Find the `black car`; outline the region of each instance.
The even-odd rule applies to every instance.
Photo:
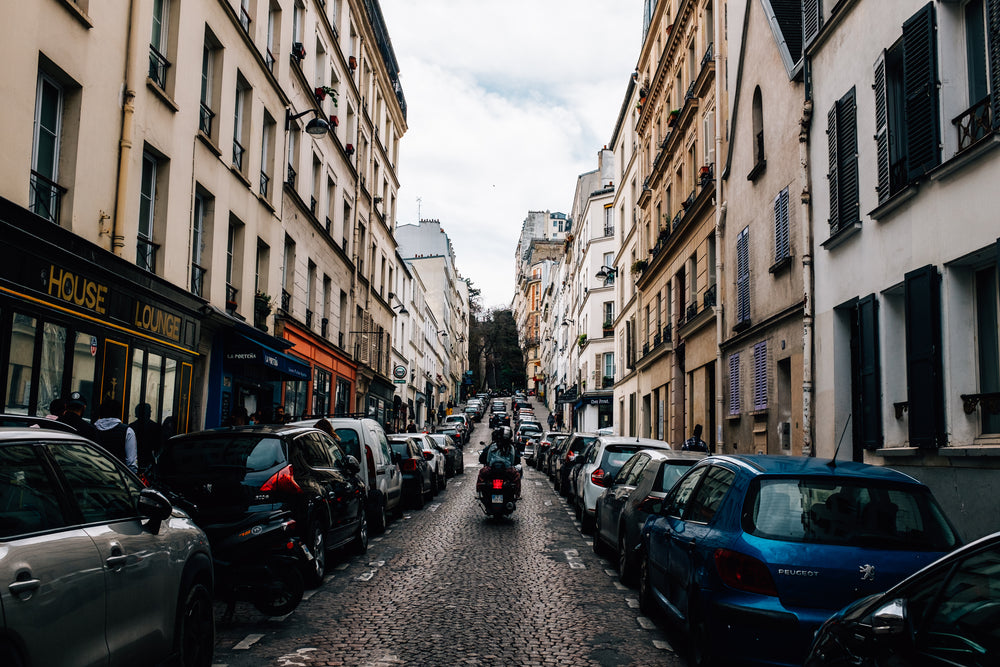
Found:
[[[423,508],[426,501],[432,497],[435,491],[432,465],[424,456],[421,445],[413,438],[405,434],[396,434],[387,436],[395,460],[400,469],[403,479],[403,500],[412,507],[419,509]]]
[[[328,550],[346,546],[359,553],[367,552],[368,540],[365,486],[358,476],[360,465],[356,458],[348,455],[324,432],[311,427],[274,425],[213,429],[174,437],[167,441],[150,474],[155,485],[178,496],[196,508],[193,518],[202,527],[239,522],[252,513],[269,513],[279,509],[290,510],[296,522],[296,530],[315,557],[306,576],[308,584],[317,585],[322,581]]]
[[[569,495],[571,488],[570,473],[585,448],[597,438],[597,434],[575,432],[565,439],[551,456],[553,463],[553,477],[556,491],[565,497]]]
[[[447,478],[464,472],[464,458],[462,450],[457,444],[455,439],[447,433],[438,432],[429,434],[431,438],[441,449],[445,456],[445,471]]]
[[[531,423],[522,423],[517,429],[515,437],[519,449],[523,452],[525,446],[529,440],[535,440],[536,442],[542,438],[543,432],[539,424],[533,422]]]

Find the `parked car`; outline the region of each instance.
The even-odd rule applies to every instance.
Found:
[[[833,665],[856,665],[860,667],[880,667],[892,665],[959,665],[973,667],[997,665],[1000,649],[1000,531],[975,541],[947,555],[883,593],[860,600],[833,615],[819,628],[805,662],[806,667],[821,667]]]
[[[4,427],[27,428],[42,428],[56,430],[71,433],[78,433],[70,424],[43,417],[14,414],[0,414],[0,428]]]
[[[490,417],[488,422],[490,429],[505,425],[510,426],[510,415],[503,409],[495,409]]]
[[[464,446],[462,432],[457,426],[449,426],[441,426],[436,429],[434,433],[447,435],[453,440],[455,445],[461,450],[464,450]]]
[[[552,455],[553,478],[556,491],[563,496],[567,496],[569,492],[569,475],[571,466],[583,449],[598,437],[592,433],[574,432],[563,441]]]
[[[463,436],[464,444],[468,444],[471,437],[472,425],[472,421],[464,414],[453,414],[445,417],[444,424],[455,424],[463,429]]]
[[[325,432],[306,426],[271,425],[212,429],[173,437],[167,440],[149,475],[153,484],[179,496],[199,509],[195,519],[201,526],[237,522],[249,514],[288,510],[295,520],[297,533],[313,555],[312,567],[306,574],[307,584],[315,586],[322,582],[328,551],[346,546],[358,554],[367,551],[368,533],[366,488],[360,476],[361,466],[355,456],[346,454]]]
[[[31,428],[0,428],[0,538],[0,604],[3,632],[0,636],[0,665],[41,665],[146,664],[153,659],[186,666],[211,665],[214,646],[213,569],[207,536],[183,511],[174,508],[163,494],[147,487],[109,452],[80,436],[55,429]]]
[[[445,456],[445,474],[447,478],[464,472],[464,460],[463,453],[451,436],[443,433],[433,433],[428,435],[434,441]]]
[[[610,486],[597,498],[594,517],[595,525],[593,548],[596,554],[617,558],[620,582],[633,585],[637,566],[635,560],[635,548],[639,543],[641,529],[656,503],[660,503],[677,480],[694,464],[707,455],[701,452],[679,451],[656,449],[643,449],[632,455],[614,475]]]
[[[367,491],[367,503],[366,510],[371,530],[379,533],[384,531],[390,515],[398,515],[401,511],[402,477],[398,467],[392,460],[392,453],[389,447],[384,430],[377,420],[366,418],[331,418],[326,418],[339,438],[339,444],[344,453],[354,457],[360,462],[365,462],[358,473]],[[306,420],[291,425],[314,426],[317,420]]]
[[[408,434],[413,436],[422,449],[424,456],[432,465],[432,477],[434,481],[434,495],[445,488],[447,484],[446,463],[444,452],[441,451],[429,434],[424,433]]]
[[[790,456],[719,456],[709,456],[692,467],[667,494],[660,513],[649,518],[643,528],[639,575],[640,607],[649,614],[659,607],[687,631],[693,664],[750,662],[785,665],[802,663],[815,630],[833,613],[854,600],[886,589],[959,545],[958,536],[927,487],[908,476],[882,466]]]
[[[569,434],[553,431],[548,431],[543,433],[542,437],[539,441],[536,454],[536,467],[542,471],[548,473],[549,454],[553,447]]]
[[[522,456],[524,446],[528,440],[539,440],[543,433],[540,424],[534,423],[522,423],[515,432],[515,442],[522,451]]]
[[[601,436],[593,442],[582,462],[576,476],[573,498],[575,502],[575,509],[584,533],[590,533],[594,528],[597,499],[610,486],[619,470],[637,451],[644,449],[670,451],[670,445],[662,440],[635,437]]]
[[[389,443],[396,461],[400,468],[403,479],[403,499],[408,505],[417,509],[423,508],[426,502],[434,495],[436,487],[431,464],[424,456],[421,444],[410,434],[397,434],[388,436]]]

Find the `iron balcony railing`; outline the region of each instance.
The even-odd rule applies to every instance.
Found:
[[[958,151],[960,152],[968,148],[980,140],[992,133],[992,126],[990,98],[988,95],[951,121],[956,127],[958,134]]]
[[[714,57],[714,43],[709,43],[709,44],[703,57],[700,64],[701,68],[704,69]]]
[[[326,216],[325,221],[325,231],[329,234],[331,233],[332,229],[332,222],[330,218]]]
[[[191,268],[191,282],[190,289],[193,294],[199,297],[204,297],[204,282],[207,269],[192,263]]]
[[[698,306],[697,301],[687,305],[686,312],[686,320],[689,321],[693,319],[698,313]]]
[[[164,55],[159,52],[153,45],[150,45],[149,64],[149,68],[148,77],[162,89],[166,89],[166,78],[167,70],[171,65]]]
[[[29,207],[32,212],[54,223],[59,224],[61,201],[67,189],[52,181],[36,171],[32,170],[30,174],[30,186],[31,190]]]
[[[270,178],[264,171],[260,171],[260,187],[259,189],[261,196],[267,197],[268,195]]]
[[[317,202],[316,198],[312,196],[310,198],[310,213],[314,215],[316,214]]]
[[[203,101],[200,105],[199,130],[210,137],[212,133],[212,125],[215,114]]]
[[[270,48],[267,48],[265,56],[265,62],[267,67],[269,71],[274,72],[275,58],[271,52]]]
[[[717,306],[717,284],[711,284],[706,290],[703,296],[703,303],[705,308]]]
[[[156,256],[159,246],[149,239],[140,237],[137,240],[137,257],[136,262],[137,266],[150,272],[155,272],[156,262]]]
[[[228,283],[226,284],[226,305],[227,311],[234,312],[237,310],[238,306],[237,300],[239,289]]]
[[[306,309],[306,315],[305,322],[307,330],[312,328],[313,315],[313,311],[310,309]]]
[[[321,336],[325,338],[328,336],[329,322],[328,318],[325,317],[321,319],[320,328]]]
[[[286,182],[290,187],[294,187],[296,178],[296,172],[290,163],[287,168],[287,175]]]
[[[233,145],[233,151],[232,164],[238,171],[243,172],[243,158],[245,154],[245,148],[241,145],[239,141],[234,138]]]
[[[291,294],[286,290],[282,288],[281,297],[281,309],[286,313],[290,311],[290,306]]]

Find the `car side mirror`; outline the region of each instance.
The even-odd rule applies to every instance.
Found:
[[[148,487],[142,489],[136,502],[137,510],[140,515],[148,516],[150,520],[147,524],[147,528],[154,534],[158,534],[160,524],[170,516],[173,508],[169,500],[160,492]]]
[[[906,600],[902,598],[897,598],[887,603],[876,610],[872,615],[872,629],[875,635],[898,635],[904,632],[906,624]]]
[[[639,503],[637,509],[648,514],[662,514],[664,509],[664,504],[663,499],[655,497],[648,497]]]
[[[342,464],[345,470],[352,474],[356,474],[360,472],[361,468],[359,461],[352,455],[346,455],[343,464]]]

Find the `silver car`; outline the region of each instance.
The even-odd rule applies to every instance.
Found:
[[[146,664],[160,660],[188,666],[211,666],[214,642],[212,561],[206,536],[182,511],[173,508],[164,495],[147,487],[110,453],[78,435],[41,428],[0,428],[0,601],[4,631],[0,639],[0,665],[41,665]]]

